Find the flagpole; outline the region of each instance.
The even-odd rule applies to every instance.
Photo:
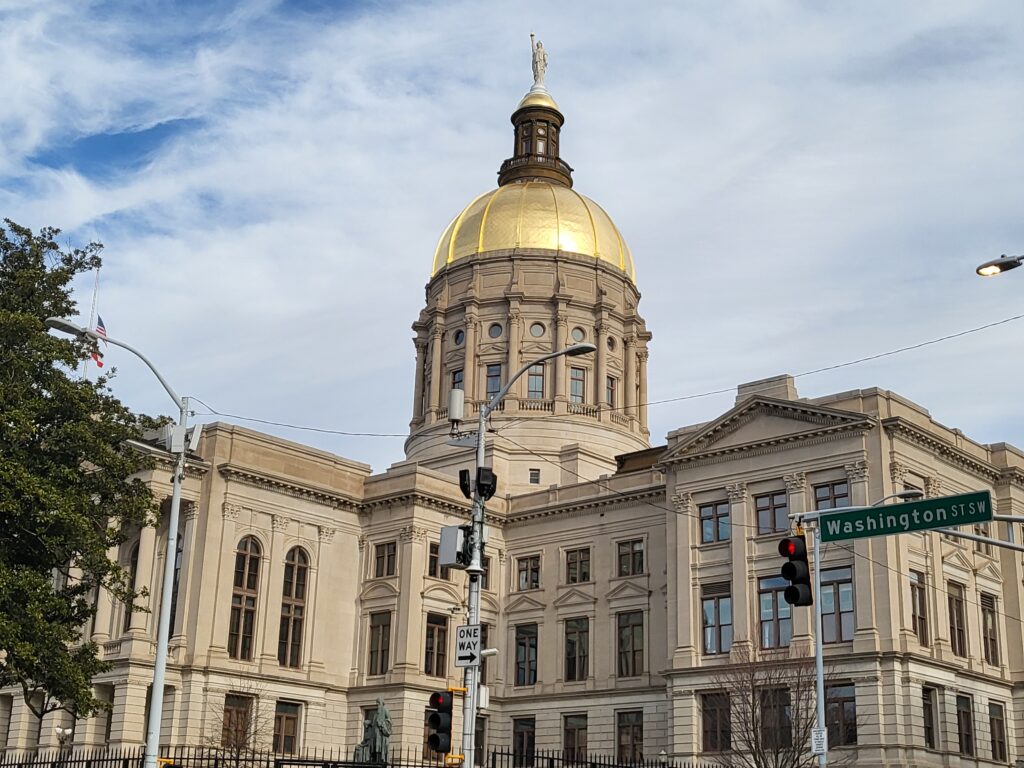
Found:
[[[94,328],[96,318],[99,275],[100,268],[98,266],[95,271],[94,286],[89,320],[87,328],[91,329]],[[83,369],[82,374],[83,378],[87,378],[87,372],[89,357],[87,356],[83,361]]]

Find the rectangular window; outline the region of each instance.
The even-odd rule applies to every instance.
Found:
[[[618,677],[635,677],[641,675],[644,670],[644,644],[643,611],[632,611],[617,614],[618,642]]]
[[[731,750],[731,718],[729,693],[724,692],[707,693],[700,696],[703,740],[703,752],[722,752]]]
[[[973,525],[973,531],[974,535],[984,537],[990,537],[990,531],[988,523],[979,523]],[[981,542],[975,541],[973,544],[974,551],[990,556],[992,553],[992,545],[986,542]]]
[[[605,398],[606,404],[610,407],[614,408],[616,405],[617,379],[611,376],[607,376],[606,379]]]
[[[786,491],[782,490],[754,497],[754,502],[758,520],[758,532],[763,535],[789,531],[790,526],[788,515],[788,495]]]
[[[227,694],[224,702],[222,724],[222,735],[221,746],[226,749],[237,751],[247,749],[250,745],[250,739],[252,728],[252,710],[254,701],[252,697],[236,694]]]
[[[586,370],[579,367],[570,367],[570,402],[575,403],[585,403]]]
[[[988,706],[989,716],[990,733],[992,741],[992,760],[1000,762],[1006,762],[1008,758],[1004,708],[1001,704],[990,702]]]
[[[451,569],[447,566],[440,566],[439,543],[435,542],[429,543],[428,558],[428,576],[446,580],[450,580],[451,574]]]
[[[823,569],[821,573],[823,643],[834,643],[852,641],[854,630],[854,608],[852,567]]]
[[[565,681],[581,681],[586,679],[588,675],[589,631],[589,618],[580,618],[570,619],[565,622]]]
[[[541,472],[539,468],[529,468],[529,484],[540,484],[541,480]]]
[[[642,538],[618,543],[617,547],[618,559],[618,576],[625,576],[642,575],[644,571],[644,543]]]
[[[517,768],[528,768],[534,764],[535,741],[535,717],[527,718],[513,718],[513,765]]]
[[[272,746],[274,753],[279,754],[293,755],[297,753],[300,706],[299,704],[278,701],[276,705]]]
[[[989,665],[999,666],[1000,658],[997,625],[996,599],[993,595],[982,593],[980,599],[982,618],[982,637],[985,660]]]
[[[397,549],[397,545],[394,541],[375,545],[375,577],[389,577],[396,575]]]
[[[545,394],[545,388],[544,384],[545,374],[545,368],[544,364],[537,364],[530,367],[528,374],[528,399],[543,399]]]
[[[564,715],[563,724],[563,738],[564,760],[572,762],[581,761],[586,758],[587,746],[587,714]]]
[[[636,762],[643,759],[643,711],[638,711],[617,712],[616,724],[617,734],[617,757],[620,762]]]
[[[958,695],[956,701],[958,741],[960,754],[973,757],[975,753],[973,719],[973,702],[970,696]]]
[[[912,628],[921,646],[929,646],[929,635],[927,615],[927,599],[925,574],[911,569],[910,575],[912,617]]]
[[[949,581],[947,590],[948,596],[948,607],[950,627],[950,638],[952,650],[955,655],[962,657],[967,657],[967,644],[965,610],[965,591],[963,586]]]
[[[491,566],[491,557],[482,557],[482,564],[483,572],[480,577],[480,588],[483,590],[489,590],[489,578]]]
[[[857,733],[855,691],[853,683],[826,686],[826,721],[828,732],[828,747],[857,745]]]
[[[520,686],[537,684],[538,630],[537,624],[518,625],[515,630],[516,656],[516,668],[515,685]]]
[[[780,576],[759,579],[759,605],[761,640],[761,647],[765,649],[787,647],[791,641],[792,631],[791,606],[784,599],[784,592],[789,582]]]
[[[502,365],[498,364],[493,364],[486,367],[486,396],[489,402],[500,390],[501,386]]]
[[[825,510],[850,506],[849,491],[849,486],[846,480],[814,486],[815,502],[815,510]]]
[[[430,613],[427,617],[424,672],[428,675],[438,677],[445,677],[447,673],[446,655],[447,651],[447,643],[448,621],[447,617],[443,615]]]
[[[522,591],[539,589],[540,585],[540,555],[534,555],[532,556],[517,558],[518,591]]]
[[[451,372],[451,389],[455,389],[464,390],[464,374],[462,369]]]
[[[788,689],[777,688],[761,690],[759,694],[761,710],[761,741],[763,746],[769,749],[789,749],[792,745],[792,715],[790,699],[790,693]]]
[[[479,676],[478,681],[480,685],[486,685],[488,677],[488,658],[483,656],[480,660],[480,665],[478,669]],[[485,649],[490,647],[489,642],[489,624],[481,622],[480,641],[480,648]]]
[[[572,584],[585,583],[590,581],[591,577],[590,568],[590,547],[568,550],[566,553],[566,584]]]
[[[709,655],[727,653],[731,650],[732,634],[732,612],[730,588],[730,584],[726,582],[721,584],[702,586],[703,644],[703,653]]]
[[[927,748],[935,749],[937,747],[936,732],[937,690],[929,687],[922,687],[922,705],[923,721],[924,743]]]
[[[721,501],[699,506],[702,536],[702,543],[709,543],[721,541],[728,541],[730,537],[730,505],[728,501]]]
[[[388,671],[391,627],[391,611],[370,613],[370,632],[369,675],[383,675]]]

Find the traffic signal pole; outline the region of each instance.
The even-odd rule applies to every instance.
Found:
[[[821,581],[820,539],[820,523],[815,523],[812,528],[813,546],[813,590],[816,597],[814,601],[815,611],[815,656],[816,678],[816,719],[818,728],[827,728],[825,721],[825,702],[823,652]],[[827,729],[826,730],[826,748],[818,756],[818,763],[820,768],[827,766]]]

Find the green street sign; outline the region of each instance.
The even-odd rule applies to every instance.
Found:
[[[990,493],[986,490],[953,496],[941,497],[885,506],[861,508],[844,512],[837,510],[834,514],[824,513],[818,519],[821,530],[821,540],[827,542],[896,534],[945,527],[967,525],[991,521],[993,513]]]

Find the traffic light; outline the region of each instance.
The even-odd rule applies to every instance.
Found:
[[[428,744],[431,750],[437,753],[446,754],[451,752],[452,715],[453,703],[453,692],[445,690],[432,693],[429,700],[429,707],[434,710],[429,716],[427,724],[434,732],[429,735]]]
[[[805,537],[801,535],[788,537],[781,540],[779,544],[779,554],[788,558],[788,562],[782,565],[781,576],[790,582],[790,586],[786,587],[784,594],[785,601],[790,605],[803,606],[809,606],[813,604],[813,597]]]

